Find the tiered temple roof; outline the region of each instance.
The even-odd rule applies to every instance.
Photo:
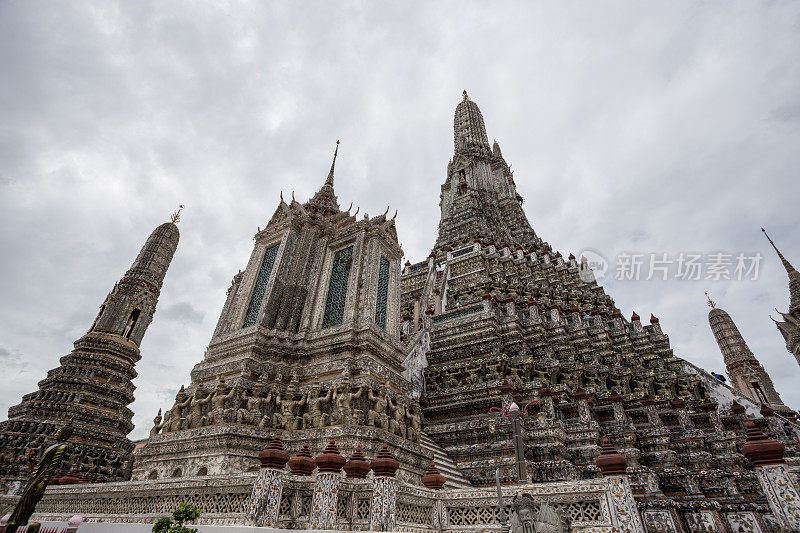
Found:
[[[416,345],[429,342],[429,349],[411,365],[425,376],[418,388],[424,408],[426,433],[453,458],[461,471],[476,485],[491,485],[498,464],[506,481],[515,479],[511,423],[488,412],[493,407],[506,407],[513,401],[524,408],[525,456],[531,481],[575,480],[600,476],[595,463],[602,437],[625,455],[635,492],[648,504],[676,507],[765,504],[755,474],[739,451],[745,437],[745,416],[757,416],[756,424],[786,445],[788,461],[797,465],[797,446],[782,428],[788,421],[768,408],[758,415],[760,406],[674,354],[658,318],[652,315],[647,325],[636,312],[627,320],[581,259],[561,253],[534,233],[522,209],[522,198],[497,143],[490,150],[481,112],[465,93],[454,117],[455,152],[441,190],[441,218],[437,241],[427,261],[405,265],[401,282],[404,337],[413,355]]]

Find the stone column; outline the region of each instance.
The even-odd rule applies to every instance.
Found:
[[[608,439],[604,437],[600,455],[596,460],[597,465],[608,483],[612,508],[612,519],[622,533],[639,533],[644,531],[636,502],[633,496],[626,470],[627,466],[625,456],[616,451]],[[676,530],[673,523],[673,531],[678,531]]]
[[[446,512],[444,502],[438,494],[445,484],[446,480],[440,473],[432,460],[430,466],[421,479],[423,485],[427,488],[436,491],[436,498],[432,512],[432,524],[434,531],[441,532],[446,528]]]
[[[786,531],[800,532],[800,489],[789,473],[787,466],[783,458],[784,445],[766,436],[750,419],[746,423],[747,429],[747,437],[746,442],[742,449],[742,453],[753,465],[772,512],[775,517]]]
[[[259,527],[277,527],[279,508],[282,495],[284,471],[285,466],[289,459],[288,453],[284,450],[280,437],[276,435],[268,447],[259,453],[258,457],[261,464],[261,469],[254,483],[249,503],[246,517],[248,525]]]
[[[572,394],[572,398],[578,403],[578,413],[580,422],[584,424],[590,424],[594,421],[589,406],[589,395],[580,387]]]
[[[309,518],[309,529],[335,529],[337,518],[338,493],[341,480],[341,471],[346,462],[345,458],[341,455],[334,441],[331,439],[324,451],[314,459],[319,469],[315,482],[313,495],[311,512]]]
[[[371,461],[371,467],[374,473],[370,518],[370,531],[393,531],[396,524],[396,507],[398,482],[394,477],[400,463],[392,457],[386,444],[384,444],[375,460]]]

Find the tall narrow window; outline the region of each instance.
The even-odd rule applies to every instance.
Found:
[[[275,245],[266,249],[261,264],[255,283],[245,318],[243,327],[251,326],[255,324],[260,310],[270,276],[277,254],[279,245]]]
[[[89,331],[90,332],[94,331],[94,330],[103,314],[105,309],[105,305],[101,305],[99,312]]]
[[[353,246],[337,251],[334,256],[331,275],[328,290],[323,318],[322,328],[327,328],[333,326],[340,325],[343,320],[349,277],[353,256]]]
[[[389,280],[389,261],[382,255],[380,259],[377,292],[377,299],[375,317],[375,323],[381,328],[386,329],[387,311],[388,288]]]
[[[140,313],[140,309],[134,309],[131,313],[127,321],[123,331],[123,337],[130,338],[133,330],[138,320]]]

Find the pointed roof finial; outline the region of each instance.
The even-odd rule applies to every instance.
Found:
[[[177,224],[180,220],[180,213],[184,206],[180,204],[178,209],[175,213],[171,215],[171,222],[175,224]]]
[[[708,293],[709,292],[705,292],[706,297],[707,295],[708,302],[708,306],[712,308],[712,309],[716,309],[716,304],[710,297]]]
[[[334,172],[336,159],[338,154],[338,148],[341,141],[337,139],[336,143],[335,152],[333,158],[332,164],[325,184],[329,184],[333,185]]]
[[[778,255],[783,265],[790,277],[796,276],[800,275],[796,270],[783,255],[772,240],[766,231],[762,226],[761,230],[764,234]]]
[[[465,101],[469,100],[469,98],[466,90],[463,90],[463,100]]]
[[[333,159],[329,173],[325,182],[320,190],[316,193],[314,197],[304,204],[307,207],[329,214],[336,214],[339,210],[338,201],[334,191],[334,178],[335,164],[338,153],[338,148],[341,141],[337,140]]]

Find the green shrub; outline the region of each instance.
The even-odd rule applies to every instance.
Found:
[[[186,503],[180,503],[177,509],[173,513],[173,520],[181,524],[186,521],[193,521],[197,519],[200,515],[199,510],[192,506]]]
[[[152,529],[153,533],[167,533],[172,523],[171,518],[162,518],[156,521]]]
[[[172,519],[168,518],[161,518],[155,523],[152,529],[153,533],[192,533],[197,531],[197,529],[185,527],[183,522],[196,520],[200,515],[199,510],[192,506],[186,503],[180,503],[177,509],[173,512]]]

